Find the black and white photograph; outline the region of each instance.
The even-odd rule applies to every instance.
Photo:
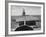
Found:
[[[44,10],[43,12],[44,6],[43,4],[45,3],[37,3],[33,2],[35,3],[31,2],[21,2],[17,1],[19,2],[7,2],[6,7],[6,13],[7,11],[6,15],[7,19],[6,17],[6,25],[7,23],[6,28],[6,35],[21,35],[19,34],[23,35],[24,33],[24,35],[29,34],[39,34],[44,33],[44,23],[43,20],[44,22],[43,18],[44,20],[43,15]]]
[[[11,8],[11,31],[31,31],[40,30],[41,28],[41,7],[31,6],[20,6],[12,5]]]

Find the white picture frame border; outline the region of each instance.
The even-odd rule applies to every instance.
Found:
[[[29,4],[17,3],[8,3],[8,33],[9,35],[16,34],[25,34],[32,33],[30,34],[35,33],[42,33],[43,31],[43,5],[41,4],[42,5],[36,4]],[[40,6],[41,8],[41,30],[35,31],[18,31],[12,32],[11,29],[11,5],[15,5],[26,6]]]

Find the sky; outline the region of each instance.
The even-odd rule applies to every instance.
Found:
[[[28,15],[41,15],[41,7],[35,6],[22,6],[12,5],[11,8],[11,16],[19,16],[20,15],[21,16],[23,12],[23,8],[25,10],[25,14]]]

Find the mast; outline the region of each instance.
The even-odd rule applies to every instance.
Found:
[[[25,9],[23,7],[23,16],[25,16]]]
[[[23,7],[23,16],[25,16],[25,9]],[[24,25],[26,25],[25,18],[24,20]]]

